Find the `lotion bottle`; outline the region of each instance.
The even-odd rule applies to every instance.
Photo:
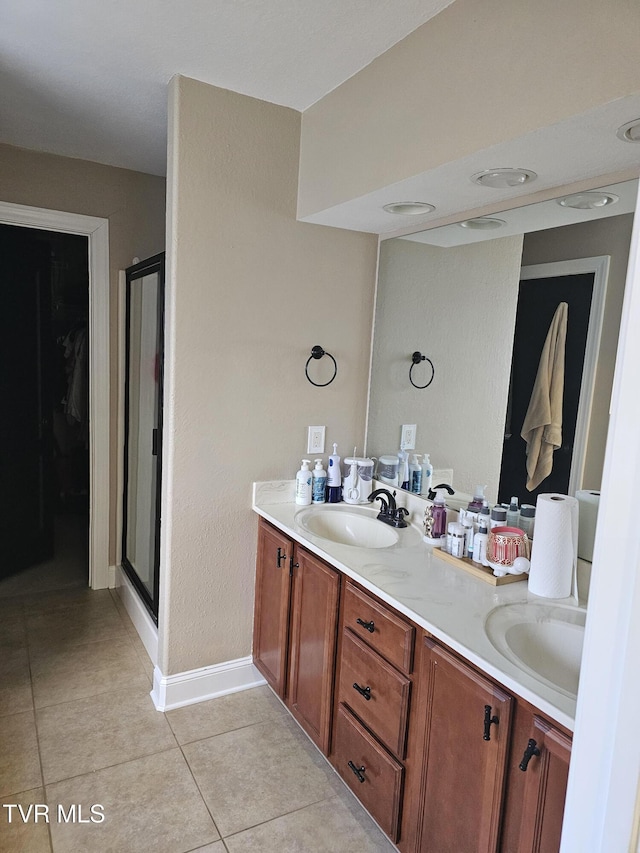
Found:
[[[432,487],[433,468],[430,459],[429,454],[423,454],[422,459],[422,480],[421,484],[422,490],[422,494],[428,494]]]
[[[337,452],[337,444],[333,443],[333,452],[329,459],[327,482],[328,492],[328,503],[337,503],[341,501],[341,486],[342,482],[341,469],[341,459]]]
[[[433,523],[432,532],[432,537],[437,539],[446,534],[447,530],[446,520],[447,518],[447,511],[445,503],[445,489],[437,489],[432,512]]]
[[[487,527],[485,523],[485,517],[481,515],[480,522],[480,527],[479,532],[475,535],[474,540],[473,553],[472,558],[473,562],[481,565],[488,566],[487,555],[487,539],[488,541]]]
[[[309,466],[311,461],[304,459],[301,467],[296,476],[296,487],[295,500],[296,504],[305,506],[311,504],[312,500],[312,474]]]
[[[412,456],[412,460],[409,466],[410,489],[413,494],[421,494],[422,478],[422,468],[418,461],[419,455],[414,453]]]
[[[398,482],[403,490],[410,490],[410,483],[408,459],[408,455],[403,446],[400,450],[398,453],[399,462],[398,475]]]
[[[322,463],[322,459],[315,459],[315,466],[312,472],[312,503],[316,504],[325,503],[326,496],[327,473],[324,469]]]

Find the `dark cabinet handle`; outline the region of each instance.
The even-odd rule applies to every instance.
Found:
[[[361,687],[358,683],[354,683],[353,688],[357,691],[368,701],[371,699],[371,690],[370,686],[365,687]]]
[[[529,739],[527,746],[524,752],[522,760],[519,765],[519,769],[523,771],[527,770],[529,762],[533,756],[540,756],[541,752],[537,746],[537,742],[533,739]]]
[[[277,552],[277,567],[280,568],[283,561],[287,559],[286,555],[281,547],[278,547]]]
[[[365,782],[365,778],[364,774],[365,770],[365,766],[363,765],[359,768],[355,766],[355,764],[351,761],[349,761],[348,764],[349,767],[353,772],[361,783]]]
[[[486,741],[490,741],[490,726],[493,724],[498,724],[500,719],[496,716],[491,716],[491,710],[492,710],[490,705],[484,705],[484,730],[483,739]]]
[[[375,625],[373,620],[367,622],[358,617],[357,623],[363,627],[372,634],[375,629]]]

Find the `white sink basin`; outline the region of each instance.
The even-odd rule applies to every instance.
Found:
[[[577,693],[582,652],[586,611],[578,607],[540,602],[527,602],[503,605],[491,611],[485,620],[485,631],[493,646],[505,657],[532,675],[538,680],[571,697],[575,697]]]
[[[397,529],[377,519],[378,510],[371,508],[340,504],[305,508],[296,514],[295,519],[302,529],[308,533],[339,544],[365,548],[387,548],[402,543],[402,540],[410,539],[412,545],[416,540],[416,531],[411,527]]]

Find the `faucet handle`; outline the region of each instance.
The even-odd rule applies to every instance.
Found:
[[[404,517],[410,515],[409,510],[403,507],[398,507],[395,511],[395,526],[400,528],[407,527],[407,523],[404,519]]]

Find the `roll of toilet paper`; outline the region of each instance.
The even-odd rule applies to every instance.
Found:
[[[578,541],[578,549],[577,553],[579,558],[592,562],[593,560],[593,551],[597,520],[600,497],[600,492],[596,490],[578,490],[576,493],[576,498],[578,502],[579,516]]]
[[[529,578],[529,591],[536,595],[551,598],[564,598],[571,595],[574,575],[577,563],[578,523],[578,500],[570,496],[552,493],[539,495],[536,504],[536,524],[531,556],[531,564]]]

